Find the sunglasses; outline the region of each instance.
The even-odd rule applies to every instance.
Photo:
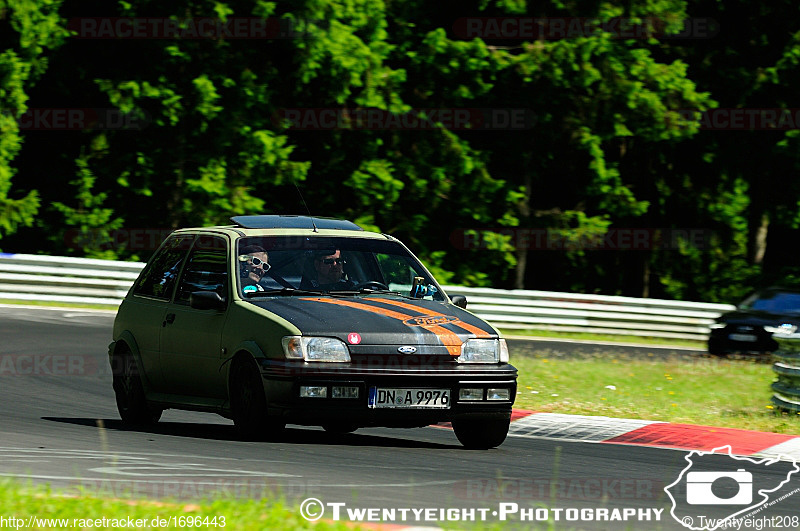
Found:
[[[346,262],[343,258],[332,259],[334,258],[327,258],[325,259],[320,259],[321,262],[326,265],[341,264],[343,265],[347,263]]]
[[[263,266],[263,271],[267,271],[271,268],[270,264],[254,256],[249,256],[250,260],[253,266]]]

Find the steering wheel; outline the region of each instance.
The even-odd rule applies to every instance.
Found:
[[[378,290],[389,291],[389,287],[379,281],[371,280],[358,284],[353,288],[357,290],[364,289]]]

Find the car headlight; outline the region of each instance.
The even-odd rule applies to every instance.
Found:
[[[282,339],[282,344],[285,355],[287,359],[302,359],[306,361],[331,362],[350,362],[351,360],[348,348],[344,342],[335,338],[319,337],[291,336],[287,336]]]
[[[508,349],[505,339],[469,339],[461,345],[461,355],[456,359],[460,363],[489,363],[508,362],[509,358]]]

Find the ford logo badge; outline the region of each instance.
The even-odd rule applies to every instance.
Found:
[[[417,351],[416,347],[410,346],[402,346],[397,348],[398,352],[399,352],[403,354],[412,354],[416,352]]]

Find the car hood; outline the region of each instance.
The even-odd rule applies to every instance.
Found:
[[[286,297],[248,301],[287,320],[299,328],[304,336],[322,336],[339,338],[347,344],[352,352],[397,354],[397,347],[409,346],[416,348],[418,354],[460,354],[461,344],[469,338],[498,338],[496,331],[482,319],[454,305],[442,302],[410,299],[388,295],[364,297],[332,297],[320,296]]]
[[[779,326],[786,323],[800,326],[800,314],[787,314],[775,313],[758,310],[737,310],[721,315],[718,321],[722,323],[741,324],[748,324],[758,326]]]

